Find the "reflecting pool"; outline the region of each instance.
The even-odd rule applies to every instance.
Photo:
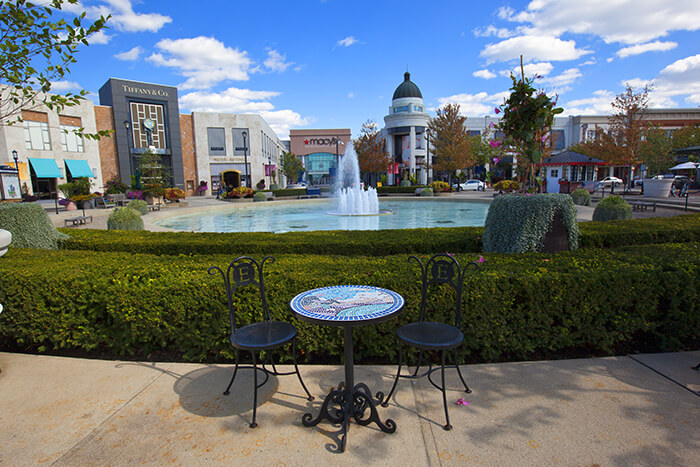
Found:
[[[298,203],[273,202],[255,203],[245,206],[224,207],[213,210],[164,218],[153,222],[158,226],[176,230],[202,232],[276,232],[330,230],[375,230],[435,227],[483,226],[490,203],[482,201],[469,201],[448,199],[380,200],[380,210],[392,211],[388,214],[364,216],[341,216],[330,214],[336,204],[335,199],[316,201],[309,200]]]

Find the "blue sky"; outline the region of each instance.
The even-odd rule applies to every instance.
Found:
[[[67,81],[55,83],[54,90],[82,88],[96,94],[109,77],[178,86],[181,112],[202,111],[261,114],[283,139],[291,128],[350,128],[356,137],[363,122],[371,118],[382,126],[393,93],[408,68],[432,115],[444,103],[459,103],[463,114],[472,118],[492,114],[494,106],[502,102],[511,83],[507,72],[519,68],[519,55],[524,55],[526,75],[541,74],[538,86],[559,97],[559,103],[569,115],[609,113],[609,104],[628,82],[637,87],[653,83],[652,106],[692,108],[700,106],[700,0],[595,0],[471,1],[436,0],[432,2],[341,0],[277,1],[236,1],[84,0],[77,8],[91,16],[111,13],[110,28],[91,39],[91,46],[81,49]]]

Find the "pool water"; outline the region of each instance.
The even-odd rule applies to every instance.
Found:
[[[440,227],[484,226],[489,206],[489,202],[453,200],[418,199],[416,200],[380,200],[379,210],[388,210],[392,213],[373,216],[341,216],[330,214],[335,208],[335,200],[313,201],[292,204],[280,202],[257,203],[244,207],[232,207],[165,218],[154,222],[158,226],[175,230],[201,232],[271,232],[280,233],[294,231],[340,230],[377,230]]]

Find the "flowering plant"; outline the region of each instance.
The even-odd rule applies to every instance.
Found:
[[[130,191],[126,191],[126,197],[129,199],[138,199],[143,200],[143,195],[142,190],[134,190]]]
[[[206,181],[200,181],[200,183],[198,187],[197,186],[197,191],[200,192],[206,191],[208,189],[208,185]]]
[[[165,191],[165,199],[166,199],[170,201],[176,201],[180,199],[184,199],[186,196],[185,192],[181,189],[177,188],[167,188]]]
[[[251,188],[246,187],[242,186],[237,187],[232,189],[233,190],[228,191],[226,196],[230,198],[234,197],[239,198],[252,196],[255,191]]]

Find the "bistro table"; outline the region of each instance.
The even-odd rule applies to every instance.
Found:
[[[330,326],[342,326],[344,330],[344,360],[345,380],[332,390],[325,399],[318,416],[314,419],[311,413],[304,414],[302,418],[303,425],[308,427],[315,426],[323,419],[342,424],[342,433],[340,451],[344,452],[351,419],[364,426],[374,422],[385,433],[395,433],[396,423],[388,418],[384,424],[380,419],[370,390],[365,383],[354,384],[353,338],[352,333],[353,327],[384,322],[396,316],[405,304],[402,296],[390,290],[371,286],[353,285],[340,285],[310,290],[302,293],[293,298],[290,303],[291,309],[299,319],[316,324]],[[380,391],[376,396],[377,402],[381,402],[384,396]],[[366,410],[370,410],[369,416],[365,417]]]

